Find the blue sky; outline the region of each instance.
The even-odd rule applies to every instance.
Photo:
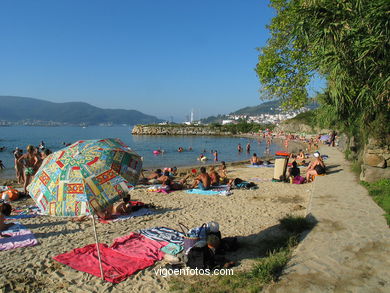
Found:
[[[264,0],[74,0],[1,0],[0,5],[0,37],[1,41],[0,60],[0,95],[10,95],[40,98],[55,102],[82,101],[104,108],[134,109],[166,119],[172,116],[177,120],[183,120],[193,108],[196,118],[234,111],[242,107],[259,104],[259,82],[254,71],[258,55],[256,48],[265,45],[269,35],[265,26],[273,16],[273,11]]]

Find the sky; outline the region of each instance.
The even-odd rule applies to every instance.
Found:
[[[244,107],[260,104],[259,95],[260,84],[254,70],[258,56],[256,48],[264,46],[269,36],[266,26],[270,21],[274,13],[265,0],[55,0],[1,0],[0,5],[0,95],[9,95],[38,98],[54,102],[83,101],[102,108],[133,109],[164,119],[185,120],[193,108],[196,119],[218,114],[226,114]]]

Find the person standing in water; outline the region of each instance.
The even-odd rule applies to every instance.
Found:
[[[214,154],[214,162],[218,162],[218,154],[217,150],[215,150],[213,156]]]
[[[16,173],[16,177],[18,181],[18,184],[22,184],[24,183],[23,168],[23,164],[19,163],[18,160],[23,154],[22,150],[20,150],[17,146],[16,148],[13,152],[14,158],[14,165]]]
[[[247,153],[250,153],[251,147],[250,143],[248,142],[246,146],[246,149]]]
[[[237,147],[238,152],[242,152],[242,147],[240,143],[239,143]]]

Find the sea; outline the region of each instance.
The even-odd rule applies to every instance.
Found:
[[[127,145],[144,158],[144,169],[149,170],[155,168],[193,166],[212,163],[214,158],[212,152],[217,150],[219,155],[218,160],[227,162],[249,160],[252,154],[256,152],[259,157],[266,155],[266,142],[260,139],[218,136],[155,136],[131,135],[132,126],[116,126],[108,127],[100,126],[78,127],[74,126],[52,127],[18,126],[10,126],[8,127],[0,127],[0,148],[5,147],[4,151],[0,151],[0,159],[3,163],[6,169],[0,170],[0,178],[14,178],[15,174],[14,165],[14,161],[12,151],[17,147],[22,148],[25,154],[27,144],[31,144],[37,147],[43,140],[46,147],[53,151],[57,151],[64,147],[64,144],[71,143],[80,140],[110,138],[119,138]],[[271,144],[269,151],[271,154],[282,148],[275,144]],[[209,160],[203,163],[196,159],[203,153]],[[251,152],[247,153],[244,148],[248,142],[251,146]],[[156,155],[152,152],[159,149],[164,151],[163,154]],[[243,148],[243,152],[240,153],[236,150],[239,143]],[[183,152],[176,151],[180,147],[184,148]]]

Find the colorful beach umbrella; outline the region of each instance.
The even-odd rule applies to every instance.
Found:
[[[81,216],[93,214],[103,210],[121,198],[121,194],[126,193],[137,183],[142,167],[142,158],[128,147],[119,139],[103,139],[99,140],[81,140],[48,156],[43,162],[28,189],[30,195],[37,204],[43,214],[57,216]]]

